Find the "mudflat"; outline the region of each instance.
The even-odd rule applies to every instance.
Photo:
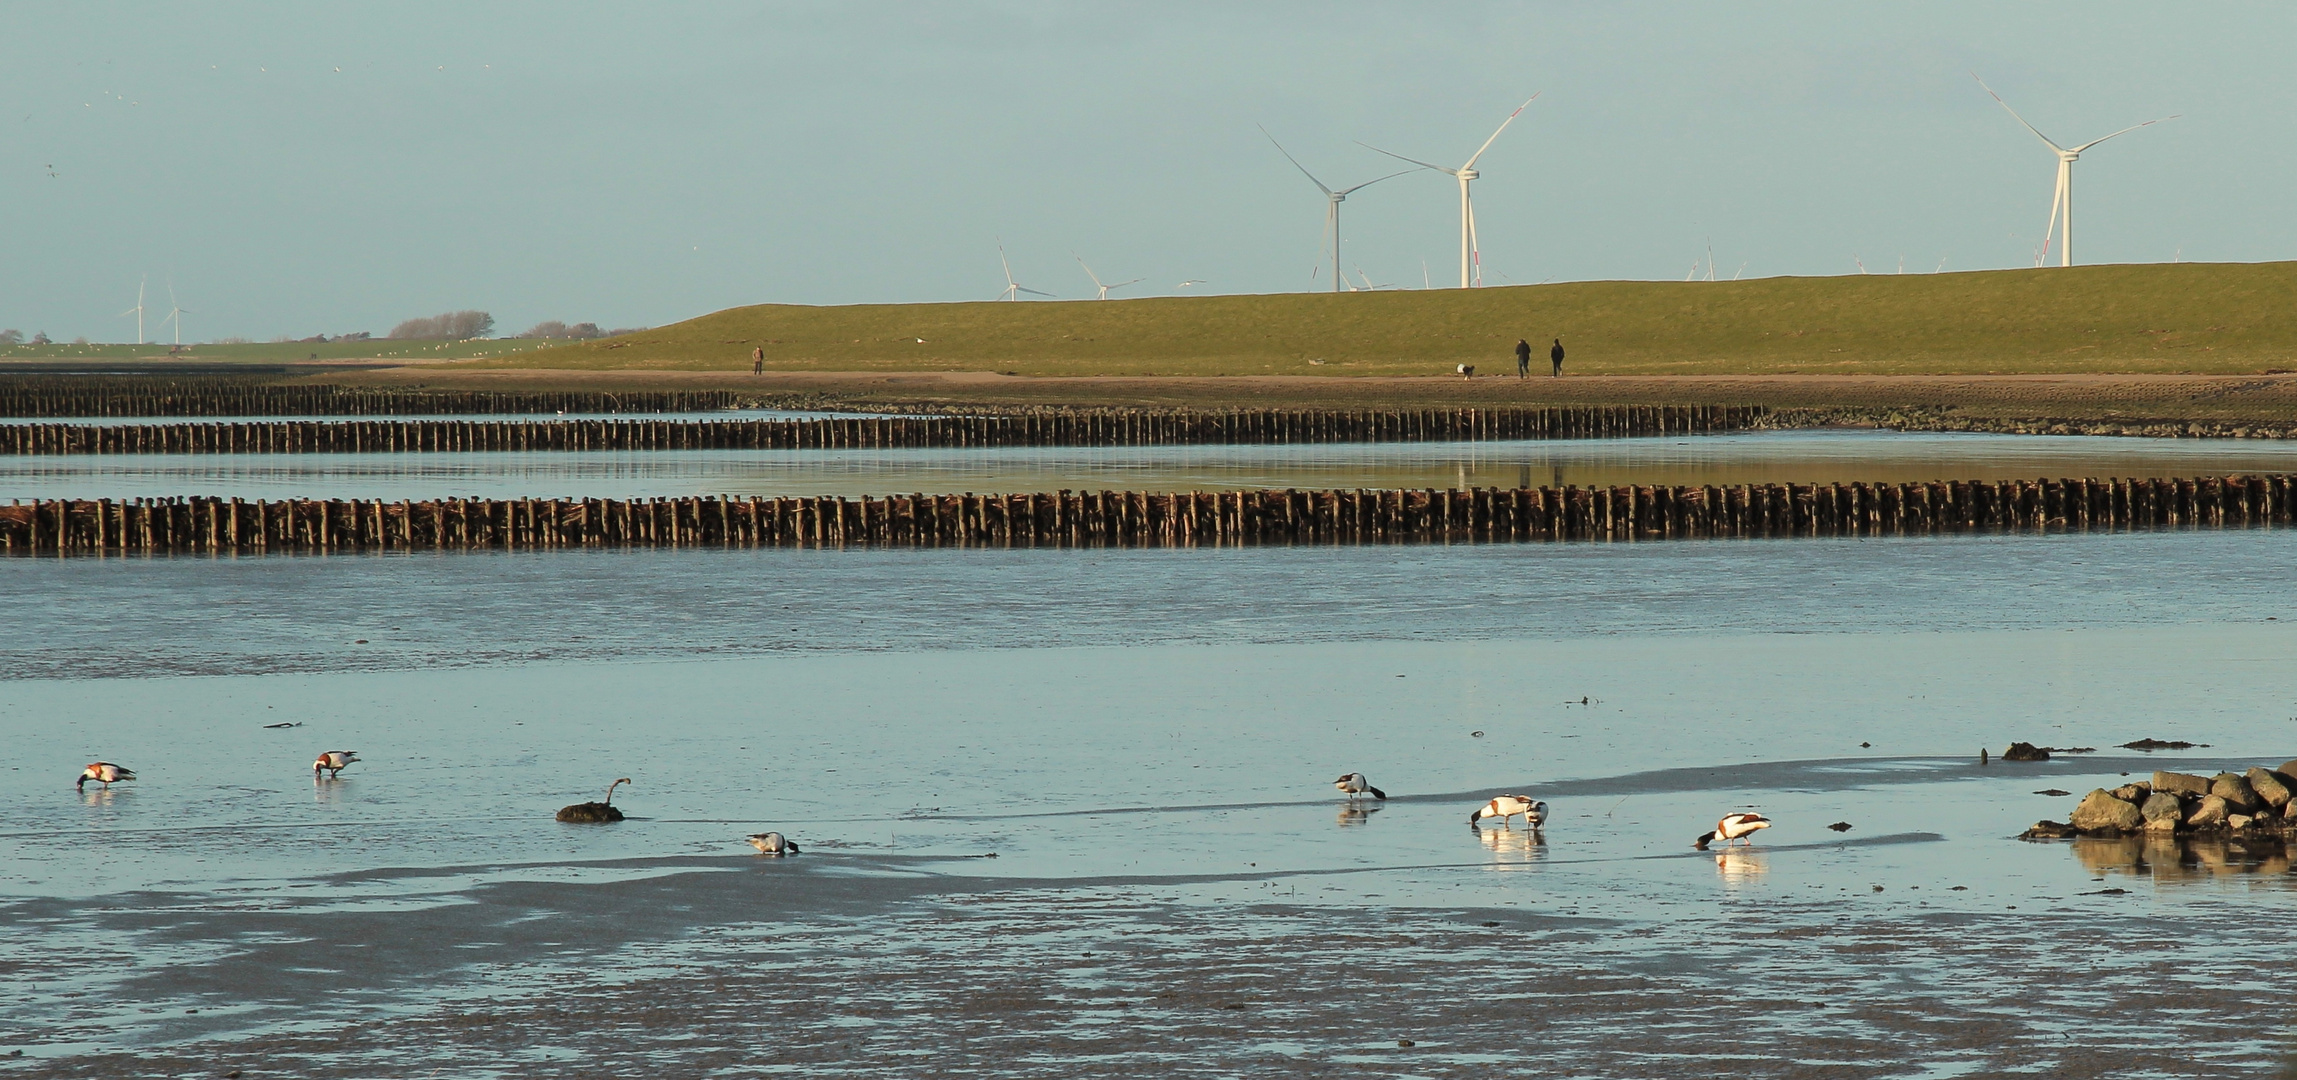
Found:
[[[2189,419],[2278,423],[2297,421],[2297,375],[2085,374],[1931,375],[1643,375],[1339,377],[1296,375],[1190,376],[1017,376],[985,371],[791,371],[743,372],[634,369],[483,368],[438,364],[305,370],[299,381],[365,386],[519,390],[736,390],[793,404],[851,408],[949,407],[1354,408],[1514,407],[1553,404],[1753,404],[1795,408],[1951,410],[1978,418]]]

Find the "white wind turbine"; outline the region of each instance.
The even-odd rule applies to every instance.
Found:
[[[145,287],[148,283],[148,276],[139,280],[138,300],[135,306],[120,313],[120,317],[125,317],[132,314],[138,319],[138,332],[136,344],[140,346],[144,344]]]
[[[162,323],[173,323],[175,349],[181,349],[181,337],[180,314],[191,313],[188,309],[181,309],[173,292],[171,279],[168,285],[168,292],[170,300],[170,309],[167,316],[163,318]]]
[[[1051,297],[1053,294],[1020,286],[1012,277],[1008,260],[1000,241],[997,246],[1000,254],[1000,260],[1007,282],[1007,289],[996,299],[1004,301],[1017,301],[1019,293],[1027,293],[1039,296]]]
[[[1470,183],[1481,175],[1474,168],[1476,162],[1512,121],[1540,95],[1536,93],[1513,111],[1464,165],[1456,169],[1417,160],[1364,144],[1379,153],[1454,176],[1459,182],[1461,214],[1461,288],[1467,288],[1480,283],[1480,261],[1470,191]]]
[[[1110,290],[1124,287],[1145,280],[1145,278],[1137,278],[1117,283],[1103,283],[1084,261],[1073,251],[1073,255],[1098,289],[1097,300],[1108,300]]]
[[[1345,281],[1340,255],[1340,205],[1349,194],[1371,185],[1416,170],[1404,170],[1336,191],[1328,187],[1300,164],[1265,128],[1260,127],[1265,137],[1327,197],[1328,203],[1325,231],[1329,238],[1330,252],[1335,270],[1332,289],[1336,293],[1342,291]]]
[[[2049,225],[2046,229],[2038,265],[2046,259],[2047,250],[2053,235],[2058,238],[2062,267],[2071,267],[2071,167],[2082,152],[2121,134],[2167,120],[2177,119],[2181,114],[2140,123],[2072,148],[2061,147],[2027,122],[1973,72],[1973,78],[2007,111],[2055,153],[2058,159],[2058,171]]]

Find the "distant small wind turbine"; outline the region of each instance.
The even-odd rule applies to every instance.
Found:
[[[171,280],[168,284],[168,290],[170,301],[170,309],[168,315],[162,319],[163,324],[172,322],[174,326],[174,344],[179,350],[182,344],[181,339],[180,314],[191,313],[188,309],[179,308],[173,291]]]
[[[1973,72],[1973,78],[2008,112],[2055,153],[2058,159],[2058,170],[2049,225],[2046,231],[2037,265],[2044,261],[2053,235],[2058,239],[2062,267],[2071,267],[2071,166],[2082,152],[2119,135],[2158,123],[2179,118],[2180,114],[2148,121],[2128,127],[2072,148],[2061,147],[2027,122]]]
[[[1007,283],[1007,289],[996,299],[1004,301],[1017,301],[1019,293],[1027,293],[1039,296],[1051,297],[1052,294],[1024,287],[1015,282],[1010,272],[1009,262],[1000,241],[997,246],[999,251],[1001,264]]]
[[[1454,169],[1406,157],[1366,144],[1360,144],[1388,156],[1453,176],[1458,180],[1460,191],[1461,221],[1461,288],[1467,288],[1479,283],[1480,273],[1479,253],[1470,190],[1471,182],[1481,176],[1474,168],[1476,162],[1512,121],[1540,95],[1536,93],[1512,113],[1463,166]]]
[[[1145,278],[1137,278],[1113,284],[1103,283],[1084,261],[1073,251],[1073,255],[1098,289],[1096,300],[1109,300],[1109,292],[1113,289],[1121,288],[1145,280]]]
[[[138,324],[137,345],[144,345],[145,288],[148,281],[148,276],[139,280],[138,300],[135,306],[120,313],[120,317],[125,317],[132,314],[137,318]]]
[[[1264,136],[1327,197],[1328,202],[1325,229],[1335,273],[1333,281],[1333,292],[1341,292],[1346,274],[1341,270],[1340,205],[1349,194],[1385,180],[1414,170],[1403,170],[1336,191],[1330,188],[1301,165],[1265,128],[1261,127]]]

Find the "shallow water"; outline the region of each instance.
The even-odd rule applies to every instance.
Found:
[[[1158,552],[733,551],[0,561],[13,616],[1,624],[0,965],[11,993],[0,1036],[30,1074],[153,1075],[225,1064],[304,1075],[768,1072],[961,1075],[1324,1074],[1339,1067],[1471,1076],[1530,1052],[1564,1075],[1864,1075],[2236,1073],[2278,1048],[2286,1013],[2255,961],[2285,949],[2287,854],[2021,843],[2015,831],[2126,771],[2274,764],[2297,754],[2297,532]],[[1498,790],[1528,790],[1552,805],[1546,830],[1468,828],[1466,812]],[[1688,842],[1720,813],[1752,804],[1779,821],[1751,850],[1693,853]],[[548,819],[621,775],[624,824],[579,828]],[[2013,739],[2105,749],[2040,765],[1976,764]],[[71,773],[98,756],[139,769],[139,781],[75,796]],[[759,860],[739,840],[771,826],[808,846],[796,860]],[[2111,749],[2144,735],[2212,744],[2168,760]],[[322,748],[362,752],[340,781],[313,782],[307,763]],[[1391,797],[1349,805],[1329,781],[1360,768]]]
[[[2297,470],[2297,443],[1858,431],[1794,431],[1665,438],[1461,443],[956,450],[529,452],[386,454],[127,455],[0,457],[0,496],[15,498],[140,498],[192,494],[249,498],[427,499],[446,496],[626,498],[723,494],[768,497],[1078,490],[1194,490],[1653,485],[2026,479],[2043,477],[2184,476]]]

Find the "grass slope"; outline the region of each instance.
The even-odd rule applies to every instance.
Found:
[[[1489,373],[1512,365],[1511,346],[1521,336],[1536,345],[1535,366],[1544,365],[1548,338],[1563,337],[1572,374],[1932,374],[2133,372],[2250,373],[2297,367],[2297,263],[2128,265],[1946,274],[1787,278],[1715,283],[1597,282],[1459,290],[1154,298],[1112,301],[740,307],[642,333],[480,361],[479,366],[594,369],[747,370],[752,347],[763,345],[774,371],[998,371],[1027,375],[1427,375],[1470,361]]]

